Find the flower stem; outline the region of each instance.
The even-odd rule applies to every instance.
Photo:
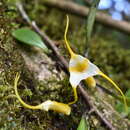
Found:
[[[78,98],[76,87],[73,87],[74,97],[74,101],[73,101],[67,104],[71,105],[77,102]]]

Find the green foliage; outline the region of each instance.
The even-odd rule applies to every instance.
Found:
[[[122,113],[126,115],[130,114],[130,106],[128,106],[128,112],[125,111],[124,104],[122,102],[118,102],[116,105],[116,110],[120,113]],[[130,98],[130,89],[128,89],[125,95],[126,97]]]
[[[92,32],[93,30],[93,28],[95,20],[96,13],[98,5],[100,1],[101,0],[94,0],[92,3],[89,13],[87,20],[86,31],[87,32],[86,35],[87,41],[90,41]]]
[[[85,117],[83,116],[81,119],[81,120],[78,126],[77,130],[89,130],[89,124]]]
[[[41,48],[45,51],[47,52],[47,50],[48,50],[46,46],[43,42],[41,38],[37,33],[33,31],[28,28],[22,28],[18,29],[12,32],[12,35],[18,40],[26,44],[36,46]]]
[[[125,97],[130,97],[130,89],[128,89],[125,95],[127,96]]]

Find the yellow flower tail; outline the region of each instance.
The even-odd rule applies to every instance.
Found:
[[[69,43],[66,36],[68,31],[69,23],[69,18],[67,14],[67,19],[65,31],[64,36],[65,43],[69,52],[72,58],[74,55],[75,55],[71,48],[70,47]]]
[[[99,72],[99,74],[107,80],[112,84],[113,84],[115,88],[119,91],[123,98],[126,111],[127,113],[128,109],[128,108],[125,96],[122,91],[116,84],[115,82],[102,72]]]
[[[14,87],[15,93],[18,99],[23,106],[30,109],[40,109],[40,106],[39,105],[35,106],[32,106],[25,103],[21,98],[18,93],[17,87],[20,76],[21,75],[17,73],[15,79],[14,83]]]

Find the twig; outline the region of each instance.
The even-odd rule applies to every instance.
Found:
[[[65,66],[64,67],[66,70],[68,68],[68,64],[66,60],[65,60],[63,56],[62,58],[58,50],[58,49],[53,42],[45,33],[40,31],[40,30],[34,21],[31,22],[31,21],[25,12],[21,3],[16,3],[16,5],[20,12],[23,18],[36,32],[43,38],[46,43],[47,46],[53,50],[53,51],[60,60],[63,66],[61,67]]]
[[[58,49],[53,42],[45,33],[40,31],[40,30],[36,24],[35,22],[31,22],[31,21],[28,16],[24,10],[22,5],[21,3],[17,3],[16,5],[20,12],[22,16],[29,25],[43,38],[45,42],[56,55],[59,59],[66,70],[67,72],[68,70],[68,64],[66,60],[65,60],[63,56],[61,56],[59,51]],[[83,88],[80,84],[79,86],[79,90],[87,103],[89,104],[90,108],[94,110],[94,111],[106,125],[110,130],[115,130],[115,129],[109,121],[104,118],[106,117],[103,117],[102,112],[101,114],[93,104],[91,99],[89,95]]]
[[[81,93],[84,98],[88,103],[91,108],[99,117],[106,125],[110,130],[115,130],[115,129],[112,125],[102,114],[93,104],[88,94],[83,88],[82,86],[79,86],[79,89]]]
[[[81,17],[85,18],[87,17],[89,12],[89,8],[76,4],[74,2],[62,0],[44,0],[43,3],[49,6],[52,6],[68,12],[68,13],[72,13]],[[97,10],[96,17],[96,21],[102,24],[113,28],[128,34],[130,34],[130,23],[129,23],[125,21],[120,21],[112,19],[113,18],[105,13],[98,11]]]

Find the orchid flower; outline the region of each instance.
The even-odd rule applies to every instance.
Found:
[[[96,86],[95,80],[94,80],[93,76],[98,75],[102,76],[103,77],[107,80],[119,91],[123,98],[126,110],[127,110],[127,105],[125,97],[121,89],[106,75],[102,72],[100,70],[97,66],[90,62],[89,59],[86,58],[73,52],[66,37],[69,25],[69,18],[67,15],[67,20],[64,36],[65,43],[68,50],[70,54],[69,69],[70,74],[70,78],[69,80],[74,92],[74,101],[69,103],[69,104],[73,104],[78,100],[77,91],[76,89],[79,84],[81,81],[82,80],[89,80],[86,82],[91,83],[92,83],[93,86]]]
[[[51,110],[61,113],[68,115],[70,115],[71,109],[69,106],[69,105],[61,103],[54,101],[48,100],[38,105],[34,106],[27,104],[22,100],[18,93],[17,87],[18,81],[20,77],[19,73],[18,75],[17,73],[15,79],[14,83],[14,87],[15,93],[18,99],[23,106],[27,108],[35,110],[38,109],[46,111]]]

